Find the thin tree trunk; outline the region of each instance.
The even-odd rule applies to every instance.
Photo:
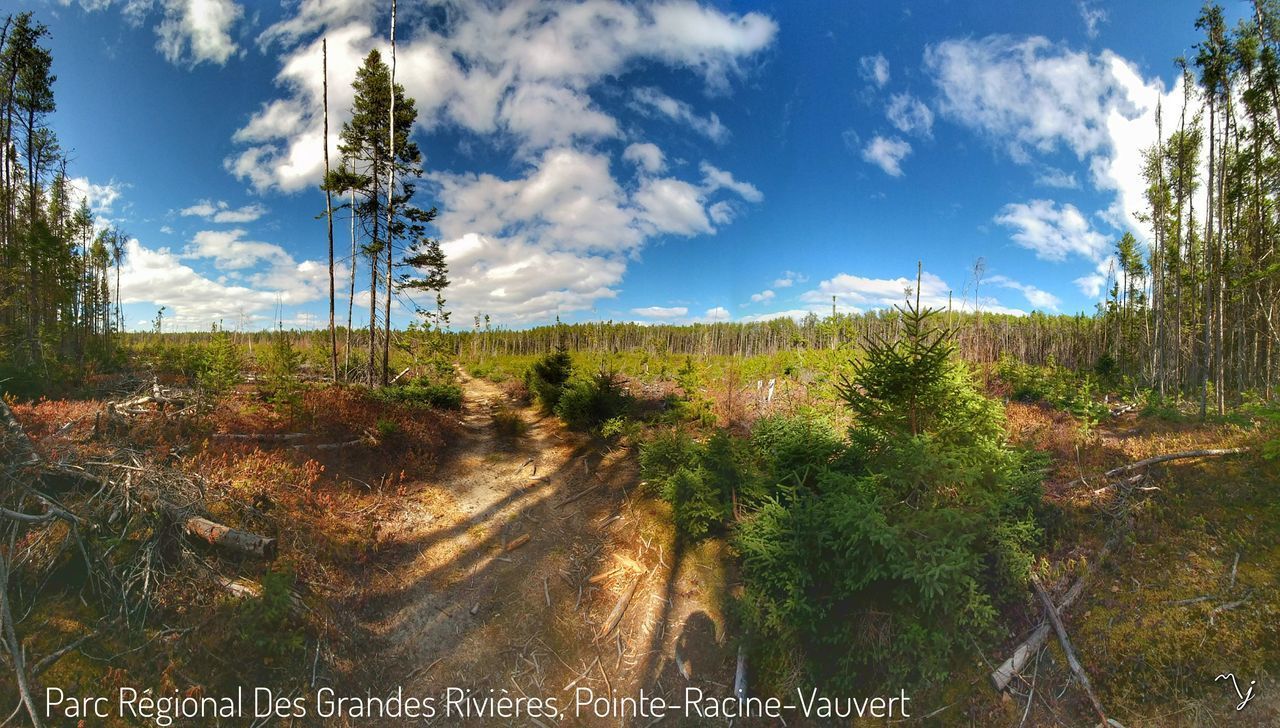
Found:
[[[385,328],[382,363],[382,382],[384,386],[388,383],[389,371],[389,351],[391,335],[391,299],[393,287],[393,250],[394,236],[393,231],[394,209],[395,170],[397,160],[396,147],[396,89],[395,85],[396,69],[396,0],[392,0],[391,9],[390,44],[391,61],[390,66],[390,97],[388,187],[387,224],[387,240],[385,282],[386,290],[384,322]]]
[[[338,380],[337,344],[335,314],[335,300],[336,296],[335,281],[332,193],[330,187],[330,166],[328,136],[329,132],[327,56],[327,38],[323,38],[322,45],[323,98],[325,185],[328,256],[329,293],[329,326],[331,349],[331,369],[332,381],[336,384]]]

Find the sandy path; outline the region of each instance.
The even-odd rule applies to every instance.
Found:
[[[501,436],[493,425],[492,410],[508,406],[501,390],[493,383],[464,376],[463,433],[451,449],[450,459],[433,479],[411,485],[394,512],[382,518],[380,555],[367,587],[360,621],[372,639],[374,693],[402,686],[406,695],[441,696],[449,686],[474,691],[474,695],[555,696],[562,707],[573,699],[565,685],[589,686],[600,695],[631,695],[640,688],[674,691],[681,678],[672,658],[681,639],[682,661],[691,673],[704,671],[723,682],[722,631],[704,610],[717,576],[712,568],[675,554],[666,515],[654,512],[652,500],[633,497],[638,482],[634,457],[564,429],[556,418],[542,416],[532,408],[514,408],[529,425],[528,433],[515,439]],[[601,626],[634,581],[635,592],[617,628],[600,638]],[[434,724],[534,725],[534,721],[491,719],[484,722],[440,716]],[[565,719],[543,725],[619,725],[619,720]]]

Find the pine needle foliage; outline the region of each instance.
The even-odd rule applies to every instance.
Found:
[[[816,437],[810,459],[792,450],[781,460],[794,475],[737,525],[733,540],[742,557],[745,592],[741,603],[746,621],[759,636],[760,664],[777,679],[796,672],[792,656],[803,655],[802,673],[837,690],[866,689],[868,683],[886,688],[944,680],[955,659],[971,650],[970,639],[990,634],[1000,605],[1025,594],[1025,583],[1043,534],[1038,517],[1041,500],[1040,461],[1008,446],[999,403],[982,395],[954,354],[948,332],[933,323],[935,312],[910,302],[902,310],[902,335],[898,340],[877,339],[867,343],[865,359],[851,365],[840,390],[857,421],[840,453]]]

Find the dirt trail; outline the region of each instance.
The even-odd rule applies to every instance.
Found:
[[[499,434],[492,417],[495,408],[509,408],[501,389],[487,381],[464,376],[463,432],[436,478],[409,486],[400,506],[380,523],[382,546],[358,616],[373,640],[375,691],[403,686],[406,695],[440,696],[448,686],[477,691],[477,695],[554,696],[562,708],[573,701],[571,684],[590,687],[597,695],[633,695],[640,689],[677,693],[689,677],[712,693],[726,693],[732,670],[723,628],[724,556],[714,545],[676,554],[668,519],[650,499],[634,497],[638,481],[635,459],[624,449],[609,450],[529,408],[510,407],[530,426],[524,435],[513,439]],[[634,581],[635,592],[617,628],[600,638],[601,627]],[[619,725],[619,720],[563,719],[562,725]],[[476,723],[438,716],[438,725]]]

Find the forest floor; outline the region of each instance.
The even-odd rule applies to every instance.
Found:
[[[467,691],[474,697],[553,697],[566,719],[541,718],[542,725],[618,725],[617,718],[574,717],[572,707],[578,688],[589,688],[596,697],[664,693],[675,700],[688,679],[711,694],[728,694],[734,667],[725,614],[729,581],[723,544],[709,543],[681,552],[664,506],[640,494],[636,462],[627,449],[614,449],[565,429],[559,420],[528,407],[512,407],[496,384],[462,375],[465,395],[461,432],[438,471],[430,479],[406,483],[400,507],[386,514],[379,525],[379,558],[353,608],[378,657],[356,678],[385,692],[402,686],[406,695],[443,696],[449,687]],[[492,414],[513,410],[529,427],[521,438],[501,435]],[[435,724],[454,725],[482,722],[438,715]],[[611,630],[608,623],[620,603],[626,604],[620,620]],[[537,715],[515,723],[539,724]]]
[[[554,698],[565,719],[436,716],[431,725],[620,725],[619,719],[572,714],[578,687],[598,697],[660,694],[678,703],[689,685],[719,698],[730,695],[739,638],[730,606],[738,581],[729,547],[721,538],[679,548],[668,505],[645,489],[632,448],[568,431],[559,419],[512,400],[499,384],[462,374],[462,413],[383,405],[344,388],[311,389],[295,422],[266,407],[250,388],[239,392],[206,422],[151,414],[127,431],[99,437],[93,424],[102,401],[44,400],[13,407],[31,439],[51,461],[138,457],[148,471],[119,487],[164,486],[198,474],[211,517],[280,539],[277,565],[234,559],[136,527],[125,542],[156,545],[167,578],[157,584],[155,613],[135,634],[100,633],[49,667],[41,681],[85,694],[118,683],[217,695],[250,678],[305,690],[327,685],[341,695],[434,697],[441,706],[450,687],[476,698]],[[1090,428],[1044,404],[1007,403],[1007,423],[1012,441],[1047,453],[1048,540],[1041,573],[1056,598],[1118,528],[1126,534],[1063,620],[1077,653],[1110,715],[1126,726],[1280,725],[1280,571],[1280,471],[1256,455],[1182,460],[1151,467],[1147,479],[1128,489],[1101,489],[1106,469],[1170,451],[1251,446],[1251,430],[1229,420],[1204,423],[1125,414]],[[1007,631],[974,650],[946,683],[913,697],[912,712],[925,725],[1077,726],[1097,723],[1053,638],[1004,695],[992,690],[987,676],[1041,620],[1041,607],[1028,597],[1001,615]],[[33,655],[48,655],[110,620],[82,600],[79,577],[62,569],[19,627]],[[279,568],[296,578],[295,591],[311,609],[306,619],[264,619],[261,609],[218,586],[227,578],[264,579]],[[360,445],[337,451],[222,438],[215,433],[273,434],[300,429],[317,442],[338,442],[367,432]],[[69,493],[89,513],[108,525],[111,502]],[[231,668],[224,656],[258,654],[269,646],[278,657]],[[1255,695],[1246,706],[1217,675],[1225,673]],[[663,725],[725,724],[671,714]],[[13,694],[7,672],[0,672],[0,694]],[[510,435],[512,414],[524,425]],[[620,723],[647,727],[649,718]]]

